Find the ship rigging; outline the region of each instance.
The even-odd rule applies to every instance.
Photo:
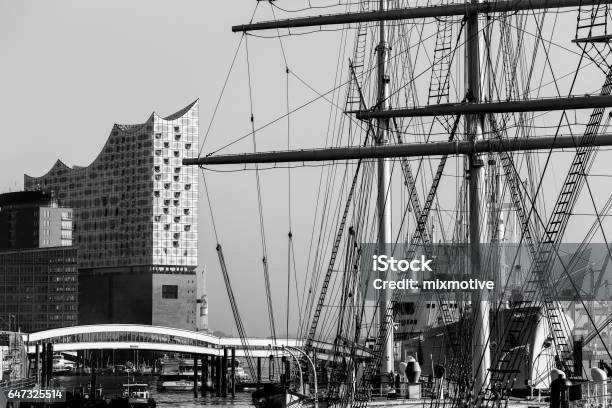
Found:
[[[610,0],[551,0],[445,3],[415,6],[403,1],[378,0],[345,4],[349,12],[311,17],[276,19],[276,5],[268,1],[275,20],[233,26],[232,31],[246,35],[267,29],[277,35],[288,75],[305,82],[288,68],[281,29],[295,36],[295,29],[337,26],[353,34],[354,42],[347,78],[332,90],[347,89],[342,122],[335,131],[351,129],[355,134],[326,148],[257,152],[256,135],[265,128],[255,126],[248,44],[246,48],[251,132],[195,159],[185,159],[183,164],[201,166],[203,173],[214,165],[254,164],[264,277],[271,336],[276,338],[261,188],[260,164],[330,162],[346,167],[337,205],[327,204],[339,221],[330,224],[321,216],[321,235],[329,248],[318,247],[309,292],[301,304],[300,331],[305,341],[304,353],[311,354],[313,339],[330,337],[335,347],[326,391],[328,403],[364,408],[375,388],[384,393],[395,390],[397,321],[402,314],[418,316],[437,305],[437,324],[426,323],[431,333],[445,338],[427,360],[439,382],[429,396],[436,405],[494,407],[519,388],[549,388],[553,368],[574,379],[589,377],[575,353],[585,342],[573,343],[574,326],[559,299],[555,279],[565,278],[594,330],[587,340],[599,339],[608,360],[612,359],[598,323],[581,297],[581,287],[570,274],[581,255],[577,251],[568,261],[560,249],[573,215],[584,200],[593,207],[595,219],[583,242],[591,242],[595,230],[610,251],[603,219],[611,207],[597,201],[589,178],[601,148],[612,145],[607,108],[612,107],[612,70],[608,62],[611,50],[607,29]],[[362,273],[362,257],[368,260],[366,243],[375,236],[374,254],[394,254],[398,247],[408,260],[419,254],[459,260],[434,273],[496,281],[498,289],[472,291],[469,295],[381,290],[375,297],[374,308],[368,308],[370,278]],[[427,344],[423,322],[410,317],[404,332],[407,348],[417,347],[416,356],[421,361]],[[574,37],[561,46],[549,36],[558,33],[557,16],[578,15]],[[216,248],[241,339],[246,336],[220,244]],[[577,58],[576,69],[559,75],[551,56],[553,45]],[[394,166],[399,166],[402,195],[399,227],[392,224]],[[557,151],[565,152],[564,180],[550,191],[553,157]],[[253,153],[219,155],[220,151],[248,137],[253,139]],[[439,188],[451,162],[455,163],[455,197]],[[513,257],[502,256],[503,242],[525,249],[527,261],[520,261],[520,248]],[[295,259],[290,214],[287,255],[289,276]],[[370,358],[353,358],[368,340],[373,339]],[[586,72],[598,76],[599,85],[582,85],[581,77]],[[451,219],[443,220],[441,202],[454,204]],[[434,46],[425,63],[419,53],[426,41]],[[554,19],[552,28],[544,25],[547,17]],[[425,73],[429,73],[429,84],[421,85]],[[285,119],[292,115],[287,102]],[[418,97],[426,93],[426,105]],[[420,141],[406,143],[408,136]],[[406,220],[412,212],[413,226]],[[522,293],[512,298],[513,289]],[[561,265],[561,275],[553,272]]]

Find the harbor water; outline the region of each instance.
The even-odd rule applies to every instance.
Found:
[[[192,391],[174,392],[161,392],[157,391],[157,376],[138,376],[134,377],[130,376],[130,382],[145,383],[149,384],[151,397],[156,401],[158,407],[192,408],[205,406],[232,407],[236,408],[247,407],[252,407],[251,398],[251,393],[243,391],[237,392],[235,397],[228,396],[227,398],[216,397],[209,392],[207,396],[194,398]],[[115,395],[120,394],[122,384],[127,383],[127,377],[123,376],[98,376],[96,380],[98,385],[102,387],[102,393],[105,395]],[[86,390],[90,380],[90,376],[61,376],[53,378],[56,385],[69,391],[78,390],[82,387]]]

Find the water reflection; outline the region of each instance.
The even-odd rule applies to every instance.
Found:
[[[236,408],[245,407],[252,408],[251,399],[251,394],[248,392],[237,392],[235,398],[228,397],[224,398],[209,395],[205,397],[194,398],[193,392],[165,392],[161,393],[157,391],[157,377],[149,376],[142,376],[140,377],[130,377],[130,382],[147,383],[150,387],[151,397],[155,399],[158,407],[165,407],[188,408],[207,406],[232,407]],[[122,384],[127,383],[127,377],[115,376],[97,376],[97,384],[102,386],[102,391],[104,395],[111,395],[120,394]],[[90,379],[88,376],[66,376],[64,377],[56,377],[54,380],[68,391],[77,390],[81,388],[87,389]]]

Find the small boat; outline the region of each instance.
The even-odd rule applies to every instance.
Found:
[[[193,390],[194,378],[194,363],[193,359],[165,356],[159,361],[160,365],[160,375],[157,381],[157,390],[161,392],[168,391],[189,391]],[[199,389],[201,386],[201,381],[197,381],[198,387]]]
[[[142,375],[150,375],[154,373],[154,368],[145,364],[141,364],[136,371],[137,374]]]
[[[161,392],[170,391],[189,391],[193,390],[193,380],[180,375],[169,375],[165,376],[160,376],[157,382],[157,390]],[[202,387],[201,386],[201,381],[198,381],[198,388]]]
[[[122,384],[123,391],[122,392],[122,398],[127,398],[128,406],[133,407],[155,407],[156,405],[155,401],[151,397],[148,389],[148,385],[143,383],[129,383],[127,384]]]
[[[246,383],[251,381],[251,377],[250,376],[241,365],[240,361],[236,359],[235,368],[235,380],[237,384]]]
[[[69,374],[75,371],[76,365],[74,361],[67,360],[61,353],[58,353],[53,355],[53,368],[52,366],[53,374],[56,375]]]

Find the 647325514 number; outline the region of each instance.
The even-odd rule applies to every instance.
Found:
[[[31,389],[9,389],[4,391],[7,401],[12,402],[62,402],[66,401],[65,390],[53,388],[33,388]]]

